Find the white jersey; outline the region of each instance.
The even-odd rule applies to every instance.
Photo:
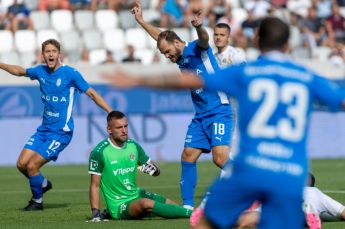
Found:
[[[246,56],[244,50],[240,48],[236,48],[232,46],[227,46],[227,48],[221,53],[216,52],[215,54],[216,60],[220,69],[223,69],[231,65],[237,65],[246,63]],[[233,104],[235,117],[234,118],[235,122],[235,126],[233,135],[232,144],[232,148],[233,148],[229,154],[229,158],[233,160],[236,153],[234,149],[236,149],[238,145],[238,140],[237,119],[236,115],[237,111],[237,106],[236,102],[232,99],[231,100],[231,101],[232,106]],[[223,176],[223,172],[222,170],[221,177]]]
[[[322,221],[337,221],[341,220],[341,213],[345,210],[345,206],[330,197],[319,190],[318,188],[314,187],[305,187],[304,190],[304,202],[312,206],[313,208],[319,216]]]
[[[225,68],[230,65],[235,65],[242,64],[246,62],[245,54],[243,50],[241,48],[237,48],[230,46],[229,46],[221,53],[215,53],[215,56],[219,67],[221,68]]]

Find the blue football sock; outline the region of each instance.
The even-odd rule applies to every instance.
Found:
[[[38,175],[34,176],[29,176],[29,180],[32,194],[33,198],[34,199],[38,200],[42,198],[43,194],[42,187],[42,182],[43,182],[45,178],[44,177],[40,172]]]
[[[196,163],[181,161],[181,168],[182,166],[180,185],[181,193],[183,201],[183,205],[188,205],[194,207],[194,194],[195,188],[197,181],[197,168]]]

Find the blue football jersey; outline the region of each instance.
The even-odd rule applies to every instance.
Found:
[[[235,97],[238,104],[238,126],[240,133],[238,152],[234,163],[241,165],[248,169],[252,169],[260,171],[282,173],[289,176],[305,176],[307,166],[306,147],[307,132],[312,108],[312,101],[316,100],[333,108],[340,108],[345,94],[333,83],[317,75],[311,71],[291,61],[280,52],[271,52],[246,65],[233,66],[219,71],[214,75],[204,76],[206,91],[223,91]]]
[[[26,69],[26,75],[32,80],[38,80],[40,85],[41,94],[41,98],[44,104],[43,119],[42,123],[38,130],[47,131],[67,131],[65,132],[73,131],[74,127],[72,116],[72,112],[76,91],[85,92],[90,88],[90,85],[85,81],[80,73],[74,68],[64,65],[60,66],[55,72],[49,73],[47,65],[38,65],[38,66]]]
[[[188,71],[193,72],[201,77],[205,74],[210,74],[214,73],[219,70],[217,62],[210,46],[207,50],[200,48],[197,44],[197,39],[189,43],[186,43],[181,59],[177,63],[181,71]],[[191,90],[191,95],[194,106],[197,113],[202,113],[213,110],[223,104],[229,104],[229,99],[224,93],[220,92],[213,92],[205,91],[201,88],[199,89]]]

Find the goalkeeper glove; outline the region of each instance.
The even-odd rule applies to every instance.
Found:
[[[144,173],[146,173],[152,176],[158,176],[160,173],[160,171],[157,165],[154,164],[151,160],[151,159],[143,165],[137,168]]]

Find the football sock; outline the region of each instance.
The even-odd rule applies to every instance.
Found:
[[[152,211],[154,214],[164,218],[189,218],[193,211],[189,209],[184,208],[180,206],[172,204],[165,204],[158,202],[155,201]]]
[[[42,188],[42,183],[45,178],[44,177],[40,172],[38,175],[34,176],[29,176],[30,187],[31,189],[32,195],[32,199],[37,202],[42,201],[42,197],[43,193]]]
[[[43,188],[47,186],[48,182],[48,181],[45,177],[44,179],[41,186]]]
[[[195,188],[197,181],[197,168],[196,163],[190,162],[181,161],[182,171],[181,173],[180,188],[183,201],[183,205],[188,205],[194,207],[194,194]]]

